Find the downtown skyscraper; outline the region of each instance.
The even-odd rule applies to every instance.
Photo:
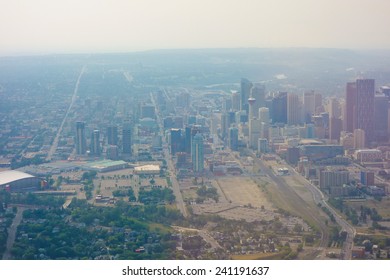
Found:
[[[287,124],[290,125],[299,125],[301,122],[301,108],[299,99],[298,95],[292,93],[288,93],[287,96]]]
[[[355,123],[356,103],[356,83],[354,82],[350,82],[346,84],[345,105],[344,126],[344,130],[348,132],[353,132],[355,128]]]
[[[107,144],[110,145],[118,145],[118,129],[116,125],[112,125],[108,127],[107,128],[107,133],[106,131],[107,139]]]
[[[95,131],[94,129],[91,135],[90,152],[93,155],[98,156],[101,154],[100,139],[100,131],[96,129]]]
[[[375,140],[374,126],[374,112],[375,108],[374,104],[375,96],[375,79],[357,79],[356,82],[348,83],[346,87],[345,106],[344,129],[349,132],[352,132],[356,129],[360,129],[364,131],[365,135],[365,141],[368,145]]]
[[[204,155],[203,148],[204,150],[203,144],[203,138],[201,134],[197,133],[193,138],[192,143],[192,147],[191,151],[192,161],[193,171],[197,173],[203,171],[204,169]]]
[[[249,109],[249,105],[248,100],[250,96],[253,85],[253,83],[247,79],[243,78],[242,77],[240,85],[241,87],[240,98],[240,109],[241,111],[245,111],[248,113]]]
[[[361,129],[365,131],[365,139],[368,144],[375,140],[374,137],[374,108],[375,86],[375,79],[357,79],[356,82],[356,128]]]
[[[76,152],[78,155],[82,155],[86,153],[86,147],[85,128],[85,123],[80,121],[76,122]]]
[[[122,135],[122,142],[123,150],[122,148],[123,154],[130,155],[132,154],[132,127],[130,122],[128,121],[127,121],[123,124]]]

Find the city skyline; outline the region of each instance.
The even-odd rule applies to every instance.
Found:
[[[390,7],[390,3],[379,0],[362,0],[357,4],[351,1],[318,1],[302,0],[291,2],[279,0],[275,1],[263,0],[195,1],[191,0],[181,1],[177,0],[157,1],[153,0],[141,1],[108,0],[95,1],[91,0],[81,1],[55,1],[41,0],[33,2],[22,0],[5,3],[0,11],[0,34],[2,41],[0,48],[0,55],[67,53],[123,52],[159,49],[217,48],[284,48],[295,47],[363,49],[390,49],[390,40],[386,34],[389,19],[387,12]]]
[[[271,257],[277,259],[390,259],[390,231],[389,220],[390,184],[389,67],[385,55],[378,61],[372,56],[341,50],[271,50],[205,50],[171,52],[152,52],[141,54],[69,55],[18,57],[0,59],[0,164],[0,253],[3,259],[223,259]],[[351,71],[352,66],[363,71],[365,78],[357,77],[360,71]],[[377,240],[378,232],[384,240]],[[32,209],[36,204],[43,209]]]

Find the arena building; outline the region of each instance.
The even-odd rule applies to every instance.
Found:
[[[34,176],[20,171],[12,170],[0,172],[0,190],[6,190],[12,192],[30,192],[39,190],[44,184],[44,180],[40,178]]]

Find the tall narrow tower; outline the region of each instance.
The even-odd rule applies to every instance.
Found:
[[[344,126],[344,130],[348,132],[353,132],[356,126],[355,122],[356,122],[355,118],[356,108],[356,83],[354,82],[348,82],[346,86],[345,105]]]
[[[204,168],[204,162],[203,143],[203,138],[201,134],[197,133],[193,138],[192,143],[192,147],[191,151],[192,159],[193,171],[196,172],[202,172]]]
[[[258,139],[260,136],[260,129],[261,125],[260,121],[256,118],[254,116],[256,99],[251,96],[248,100],[249,108],[249,118],[248,122],[249,130],[249,140],[248,142],[249,148],[257,148],[257,143]],[[257,117],[257,112],[256,115]]]
[[[94,130],[91,135],[91,139],[90,150],[91,154],[96,155],[94,156],[98,156],[101,154],[100,141],[100,131],[98,130]]]
[[[80,121],[76,122],[76,153],[80,155],[81,155],[85,154],[86,150],[85,128],[85,123]]]
[[[374,107],[375,85],[375,79],[357,79],[356,82],[356,128],[364,130],[365,136],[366,145],[369,145],[374,139]]]
[[[253,117],[254,109],[254,105],[256,101],[256,99],[251,96],[251,97],[248,98],[249,110],[249,122],[253,119],[254,115]]]
[[[107,144],[110,145],[117,145],[118,143],[118,131],[117,126],[113,125],[108,127],[107,128],[107,133],[106,131],[107,137]]]
[[[290,125],[296,125],[300,124],[301,120],[300,116],[301,116],[300,104],[298,95],[290,93],[288,93],[287,98],[287,124]]]
[[[252,82],[247,79],[243,78],[241,80],[241,91],[240,93],[241,97],[240,110],[243,111],[245,111],[244,110],[248,112],[248,105],[247,101],[249,97],[253,86]]]
[[[125,122],[123,125],[122,135],[122,139],[123,153],[127,155],[131,155],[132,151],[131,146],[132,148],[132,134],[131,123],[129,122]]]

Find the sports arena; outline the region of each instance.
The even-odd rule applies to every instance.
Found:
[[[6,190],[12,192],[30,192],[34,191],[39,190],[44,183],[44,180],[40,178],[34,176],[20,171],[13,170],[4,171],[0,172],[0,190]]]

